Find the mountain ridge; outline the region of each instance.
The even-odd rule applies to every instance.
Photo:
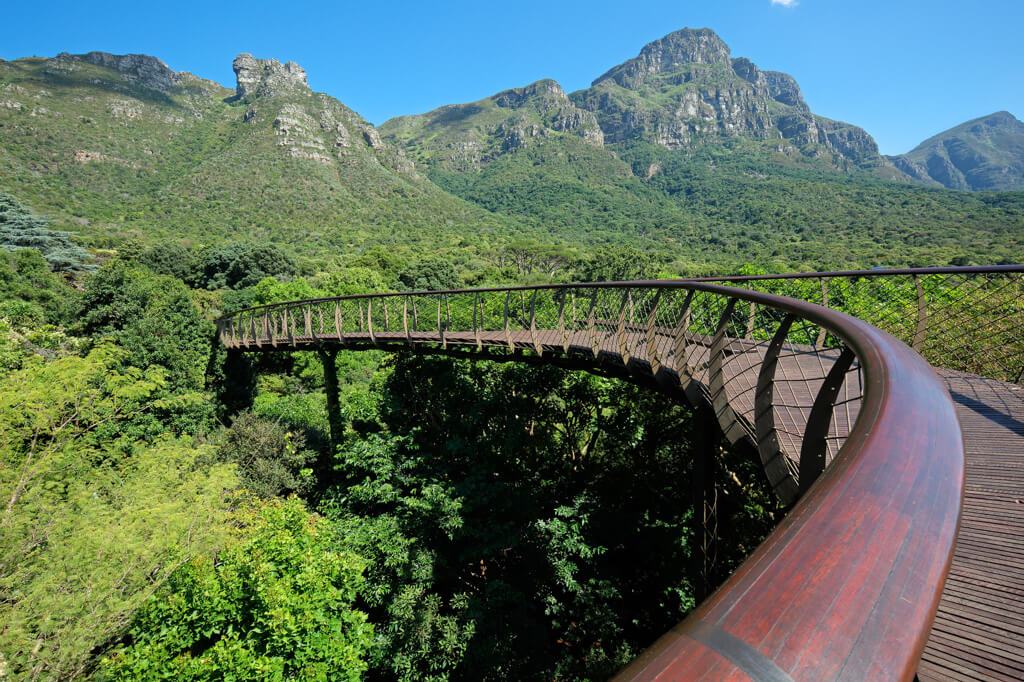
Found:
[[[1000,111],[967,121],[930,137],[905,154],[888,157],[898,168],[916,180],[928,184],[963,190],[1024,190],[1024,124],[1007,111]]]
[[[199,246],[241,239],[278,242],[321,263],[339,262],[377,245],[410,253],[425,249],[446,254],[477,272],[510,242],[522,237],[557,246],[635,245],[681,263],[670,272],[683,273],[703,263],[770,261],[827,265],[932,263],[980,256],[1004,258],[1018,247],[1024,214],[1019,197],[969,197],[950,191],[889,182],[885,177],[908,178],[878,154],[869,135],[857,127],[812,115],[791,75],[760,70],[749,58],[733,58],[724,42],[708,29],[683,29],[635,63],[606,71],[594,88],[569,94],[551,78],[503,90],[479,101],[393,119],[377,129],[337,99],[311,90],[301,65],[241,54],[235,59],[236,89],[170,69],[156,57],[94,53],[0,62],[0,181],[2,188],[55,219],[56,226],[78,232],[92,247],[116,248],[127,240],[173,239]],[[619,108],[636,134],[616,135],[600,126],[607,114],[584,95],[624,97]],[[847,244],[849,253],[834,250],[835,243]]]
[[[378,240],[377,231],[403,228],[411,241],[435,238],[437,222],[462,227],[467,235],[497,227],[514,232],[519,226],[440,190],[418,172],[403,151],[381,140],[375,128],[337,99],[309,90],[301,67],[242,55],[236,60],[238,82],[235,91],[185,72],[174,72],[155,56],[94,53],[0,62],[0,174],[6,189],[54,217],[58,225],[82,233],[96,246],[109,246],[133,236],[172,235],[202,243],[229,240],[243,234],[252,239],[289,241],[297,249],[331,250]]]

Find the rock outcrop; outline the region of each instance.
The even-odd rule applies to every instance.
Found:
[[[382,141],[375,127],[340,102],[322,93],[315,93],[309,88],[305,70],[294,62],[282,63],[273,59],[259,59],[248,53],[237,55],[232,64],[237,79],[235,100],[247,103],[241,120],[257,128],[269,126],[275,138],[275,145],[289,157],[308,160],[328,166],[359,159],[417,177],[413,164],[402,151]]]
[[[237,56],[232,63],[237,82],[236,95],[241,100],[255,95],[264,96],[298,92],[311,94],[304,69],[295,62],[281,63],[275,59],[258,59],[246,52]]]
[[[652,76],[676,73],[692,65],[728,64],[730,60],[730,52],[728,47],[712,30],[706,29],[684,29],[670,34],[645,46],[638,56],[614,67],[594,81],[592,85],[608,80],[614,81],[622,87],[632,90],[637,90]]]
[[[104,52],[95,51],[83,54],[60,53],[55,60],[59,62],[80,61],[116,71],[128,82],[147,88],[166,93],[179,85],[185,75],[172,70],[161,60],[153,56],[137,54],[116,55]]]

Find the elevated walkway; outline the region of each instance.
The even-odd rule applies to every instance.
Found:
[[[290,302],[243,311],[218,322],[222,343],[238,350],[407,349],[557,364],[640,381],[712,409],[725,436],[752,443],[779,498],[795,506],[772,535],[707,601],[619,675],[624,679],[907,679],[917,672],[921,679],[1024,679],[1024,402],[1018,382],[1024,372],[1024,320],[1020,299],[1022,266],[733,278],[727,281],[642,282],[375,295]],[[941,368],[938,377],[908,345]]]

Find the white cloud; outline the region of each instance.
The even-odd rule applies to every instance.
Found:
[[[771,5],[780,5],[784,7],[790,8],[794,7],[798,4],[798,0],[771,0]]]

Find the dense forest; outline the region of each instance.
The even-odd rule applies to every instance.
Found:
[[[238,307],[311,296],[462,285],[467,277],[450,262],[435,256],[407,262],[379,249],[334,271],[310,274],[310,264],[272,245],[241,242],[198,250],[172,244],[126,246],[99,264],[78,261],[62,233],[6,195],[5,231],[36,231],[35,247],[0,251],[0,467],[5,503],[0,530],[0,653],[4,672],[17,679],[468,679],[599,679],[614,672],[694,606],[689,445],[700,436],[688,408],[626,383],[555,368],[375,352],[341,352],[334,361],[341,398],[341,430],[332,443],[325,395],[324,356],[308,352],[251,355],[229,354],[214,341],[212,318]],[[771,528],[781,512],[748,454],[721,446],[728,471],[719,503],[722,528],[730,536],[716,567],[724,576]],[[588,279],[634,277],[656,266],[639,252],[596,251],[584,257],[520,243],[474,282],[516,281],[538,271]]]

